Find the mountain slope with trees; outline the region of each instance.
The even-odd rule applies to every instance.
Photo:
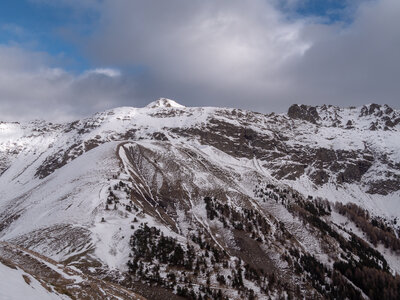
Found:
[[[188,108],[168,99],[160,99],[143,108],[119,108],[96,114],[89,118],[65,124],[54,124],[43,121],[24,123],[0,123],[0,239],[12,246],[32,251],[94,278],[116,284],[148,299],[269,299],[292,298],[337,299],[377,299],[383,295],[387,299],[398,299],[400,288],[399,237],[400,155],[400,113],[388,107],[371,104],[357,108],[292,106],[286,114],[263,114],[235,109],[217,108]]]

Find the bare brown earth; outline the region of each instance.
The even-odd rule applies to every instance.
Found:
[[[11,268],[19,268],[29,274],[37,280],[49,291],[65,295],[73,299],[130,299],[145,300],[145,298],[114,283],[98,279],[57,262],[36,252],[5,242],[0,242],[0,262]]]

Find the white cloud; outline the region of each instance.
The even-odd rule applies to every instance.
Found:
[[[107,76],[113,78],[121,76],[121,72],[119,70],[110,68],[98,68],[90,70],[89,70],[84,73],[84,76],[97,75],[102,75]]]
[[[0,51],[0,121],[14,121],[23,119],[44,118],[52,120],[69,120],[73,118],[109,108],[118,103],[122,104],[128,102],[133,94],[132,87],[121,79],[119,71],[114,69],[93,69],[76,75],[59,68],[50,67],[53,59],[46,54],[33,52],[14,47],[1,46]]]

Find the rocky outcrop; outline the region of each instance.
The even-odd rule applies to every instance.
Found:
[[[368,161],[363,161],[361,160],[354,164],[350,164],[346,166],[343,172],[340,172],[337,178],[337,183],[341,184],[342,183],[348,183],[359,182],[364,174],[366,173],[371,165],[372,164]]]
[[[371,122],[370,126],[370,130],[375,130],[379,129],[388,130],[392,129],[400,123],[400,116],[396,113],[394,109],[387,105],[381,105],[372,103],[374,104],[365,105],[361,108],[359,117],[363,118],[368,117],[375,117],[376,119],[375,121]]]
[[[316,107],[304,105],[299,105],[295,104],[290,107],[288,111],[288,115],[290,118],[303,120],[316,124],[317,122],[320,118],[317,111]]]

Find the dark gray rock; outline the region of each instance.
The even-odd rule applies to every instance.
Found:
[[[304,105],[300,105],[294,104],[289,108],[288,112],[288,116],[293,119],[299,119],[307,121],[316,124],[318,119],[319,120],[320,120],[320,116],[318,114],[316,107]]]

